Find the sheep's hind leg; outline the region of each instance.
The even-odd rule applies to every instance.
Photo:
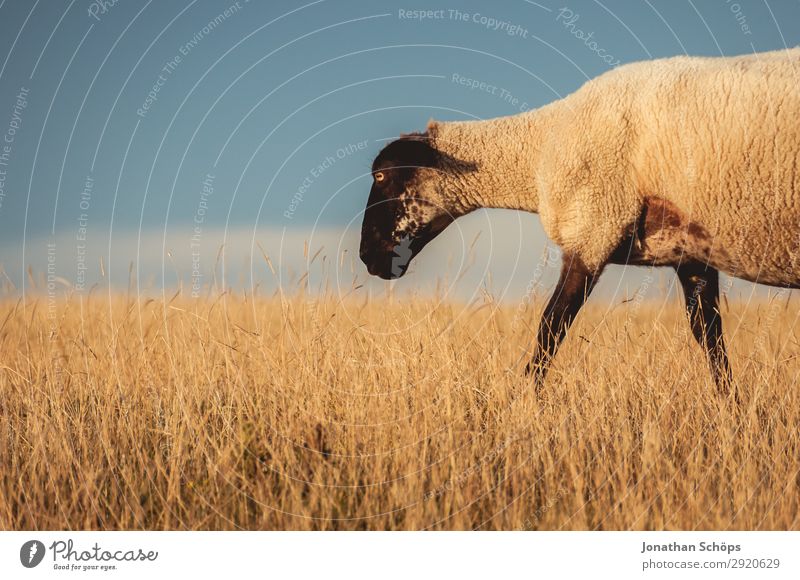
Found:
[[[599,277],[601,271],[591,271],[578,256],[565,254],[562,258],[562,266],[559,280],[555,290],[543,313],[538,332],[536,350],[533,358],[526,367],[526,374],[534,376],[536,388],[541,387],[550,361],[553,357],[569,326],[588,297]]]
[[[678,277],[681,283],[686,304],[686,311],[694,337],[706,352],[714,379],[721,394],[725,395],[729,394],[732,378],[723,338],[721,315],[719,309],[719,271],[704,264],[692,263],[676,266]]]

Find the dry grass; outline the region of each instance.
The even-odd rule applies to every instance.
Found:
[[[7,529],[588,529],[800,529],[800,388],[796,381],[800,346],[795,338],[795,307],[779,303],[732,307],[725,315],[733,364],[743,399],[739,408],[717,398],[699,348],[692,343],[678,303],[587,307],[558,356],[544,392],[538,397],[519,375],[517,361],[529,341],[537,313],[497,308],[490,303],[466,307],[422,301],[365,300],[357,295],[343,301],[297,297],[282,300],[225,295],[214,301],[75,298],[52,305],[47,299],[5,302],[0,306],[2,365],[0,378],[0,528]]]

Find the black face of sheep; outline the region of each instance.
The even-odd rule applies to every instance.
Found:
[[[427,142],[424,135],[413,134],[404,136],[386,146],[374,160],[372,170],[373,181],[363,220],[360,251],[360,257],[367,267],[369,273],[388,280],[398,278],[407,271],[411,259],[452,222],[455,217],[437,204],[438,194],[436,177],[439,173],[440,154]]]

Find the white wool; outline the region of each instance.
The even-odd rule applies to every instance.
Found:
[[[800,227],[800,47],[795,49],[728,58],[681,57],[629,64],[594,79],[569,96],[532,112],[484,121],[430,123],[427,131],[435,147],[456,159],[478,165],[475,171],[452,170],[426,177],[439,183],[425,193],[440,197],[432,200],[460,214],[482,207],[500,207],[539,212],[545,232],[567,252],[580,256],[590,268],[600,268],[630,231],[648,198],[658,198],[673,204],[688,221],[704,229],[711,237],[708,259],[712,266],[745,279],[774,284],[800,283],[798,251]]]

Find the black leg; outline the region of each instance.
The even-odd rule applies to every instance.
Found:
[[[562,268],[556,289],[545,309],[539,326],[536,351],[533,358],[526,367],[526,374],[534,374],[537,389],[542,384],[550,361],[554,355],[567,330],[589,295],[599,277],[600,271],[590,271],[578,256],[564,255],[562,259]]]
[[[727,395],[733,382],[723,339],[721,315],[719,311],[719,271],[699,263],[677,265],[676,270],[681,283],[686,303],[686,310],[694,337],[706,352],[714,379],[721,394]]]

